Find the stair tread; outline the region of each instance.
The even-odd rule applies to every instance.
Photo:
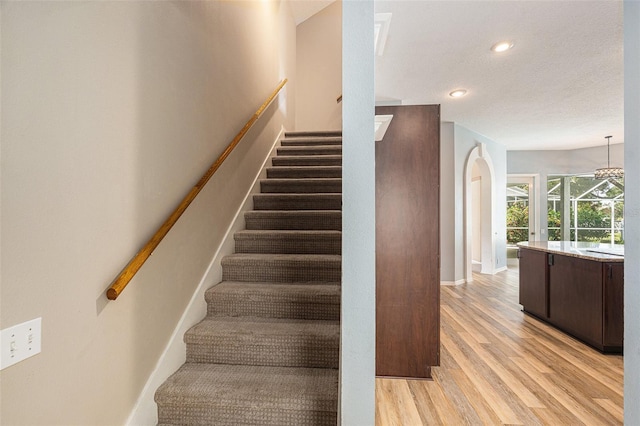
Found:
[[[340,295],[340,282],[316,282],[312,284],[308,283],[294,283],[253,282],[231,281],[222,281],[222,282],[208,289],[205,293],[205,299],[208,303],[221,293],[230,294],[240,294],[250,296],[254,295],[276,293],[282,293],[290,295],[303,295],[309,297],[312,301],[314,297]]]
[[[341,165],[342,159],[342,155],[328,154],[318,154],[314,155],[279,155],[272,158],[272,166],[285,165],[296,165],[300,166],[309,165],[332,165],[337,166]],[[301,164],[295,164],[297,163],[303,163]]]
[[[340,210],[316,210],[312,209],[306,210],[297,209],[283,210],[264,209],[266,210],[254,210],[246,212],[244,216],[247,229],[258,230],[316,230],[320,229],[337,230],[341,230],[341,222],[342,216]]]
[[[264,193],[253,195],[254,209],[257,210],[315,210],[337,210],[342,208],[342,194],[338,192],[313,192],[309,193],[291,192],[275,192],[271,193]]]
[[[292,137],[319,136],[342,136],[342,130],[308,130],[304,131],[289,131],[285,132],[285,137]]]
[[[311,178],[273,178],[263,179],[260,182],[262,194],[316,194],[341,193],[342,189],[342,179],[333,177]]]
[[[325,145],[314,145],[309,148],[316,149],[320,149],[324,148],[331,149],[335,149],[340,146],[339,145],[329,144]],[[289,150],[307,149],[310,147],[290,146],[281,146],[277,149],[283,148]],[[284,140],[286,141],[290,141],[293,139],[289,138]],[[299,140],[301,139],[296,139]]]
[[[331,230],[246,230],[242,231],[237,231],[234,235],[234,240],[236,244],[236,253],[253,253],[274,254],[278,253],[283,254],[287,253],[294,254],[340,254],[341,250],[341,231]]]
[[[258,197],[267,198],[271,197],[274,198],[282,197],[293,198],[341,198],[343,194],[335,192],[327,192],[325,193],[265,193],[255,194],[254,197]]]
[[[287,338],[301,337],[305,336],[331,338],[339,339],[339,321],[333,320],[314,320],[250,317],[216,317],[208,316],[188,330],[185,336],[185,342],[190,343],[208,337],[218,337],[232,335],[240,342],[244,340],[251,341],[260,337],[272,337],[283,336]]]
[[[342,166],[318,165],[311,165],[307,166],[275,166],[267,167],[267,170],[303,170],[307,171],[308,170],[342,170]]]
[[[276,182],[269,180],[265,180],[260,183],[262,192],[258,195],[284,195],[288,194],[309,195],[322,195],[329,194],[336,195],[341,195],[342,187],[342,183],[333,181],[324,183],[314,182],[307,182],[299,183],[296,179],[292,179],[292,182]]]
[[[221,261],[223,272],[223,280],[236,281],[261,282],[267,281],[278,282],[323,282],[340,279],[341,271],[341,255],[337,254],[272,254],[250,253],[241,253],[225,256]]]
[[[288,152],[292,153],[308,151],[342,151],[342,145],[331,144],[329,145],[295,145],[281,146],[277,148],[278,153],[282,152],[283,153]],[[310,155],[317,155],[315,154],[307,154]],[[323,155],[322,153],[318,155]]]
[[[191,404],[208,404],[218,406],[248,405],[252,408],[312,410],[317,411],[337,411],[338,369],[317,368],[229,365],[198,363],[186,363],[156,391],[155,401],[159,404],[182,404],[187,401]]]
[[[185,332],[184,341],[187,346],[187,362],[234,364],[329,368],[337,368],[338,364],[340,326],[338,319],[308,319],[278,318],[254,316],[208,316]]]
[[[330,145],[342,145],[342,137],[335,136],[333,137],[291,137],[285,138],[281,140],[281,146],[285,147],[288,146],[307,146]]]
[[[272,166],[295,166],[318,165],[329,165],[340,166],[342,163],[342,155],[323,155],[309,155],[287,156],[279,155],[281,156],[272,157]]]
[[[317,177],[315,178],[273,178],[261,179],[260,182],[264,182],[274,184],[278,183],[285,184],[306,184],[329,183],[341,183],[342,178],[328,177]]]
[[[342,135],[329,135],[325,136],[317,135],[297,135],[287,134],[281,141],[303,141],[307,140],[312,141],[342,141]]]
[[[333,230],[241,230],[234,233],[234,238],[239,239],[247,239],[275,237],[282,238],[296,238],[303,239],[312,237],[317,238],[341,238],[341,231]]]
[[[227,281],[223,281],[212,287],[205,292],[205,301],[211,302],[222,294],[238,294],[246,296],[247,300],[251,302],[253,296],[267,294],[279,294],[288,299],[293,296],[302,299],[308,299],[309,301],[320,300],[324,303],[325,297],[340,296],[340,284],[332,281],[310,283],[283,283],[261,282]]]
[[[267,172],[282,172],[286,171],[295,172],[306,172],[321,171],[338,172],[342,172],[342,166],[323,166],[311,165],[309,166],[273,166],[267,167]]]
[[[341,160],[343,155],[329,154],[317,154],[315,155],[279,155],[275,157],[272,157],[272,160],[303,160],[307,159],[311,160],[320,159],[330,159]]]
[[[255,260],[259,261],[264,260],[280,260],[303,261],[333,261],[337,262],[341,261],[341,255],[319,254],[272,254],[250,253],[236,253],[225,256],[222,260],[222,262],[250,260]]]
[[[302,283],[294,282],[290,283],[258,282],[224,281],[204,292],[208,315],[214,317],[239,317],[244,316],[278,318],[330,320],[339,320],[339,311],[341,295],[341,287],[339,282],[312,282]]]
[[[312,216],[317,215],[336,216],[341,216],[342,212],[341,210],[253,210],[245,212],[245,216]]]

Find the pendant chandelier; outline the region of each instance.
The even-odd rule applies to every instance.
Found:
[[[606,136],[605,139],[607,139],[607,168],[599,168],[595,170],[594,175],[595,179],[620,178],[624,177],[624,172],[622,168],[618,167],[610,167],[610,138],[613,136]]]

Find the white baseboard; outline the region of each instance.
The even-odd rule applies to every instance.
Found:
[[[144,426],[157,424],[157,407],[154,400],[154,395],[159,386],[186,361],[186,345],[182,339],[186,331],[205,317],[207,309],[204,294],[212,285],[220,281],[222,277],[221,258],[234,252],[234,233],[245,228],[244,212],[251,210],[253,206],[253,195],[260,192],[260,179],[266,178],[266,169],[268,160],[275,155],[278,143],[284,135],[285,130],[283,126],[272,146],[243,201],[236,213],[200,282],[179,322],[174,330],[168,343],[160,357],[126,423],[129,426]]]
[[[496,268],[491,268],[490,270],[486,270],[480,271],[481,274],[486,275],[494,275],[500,272],[506,271],[508,269],[507,266],[502,266],[504,267]]]
[[[440,284],[442,286],[455,286],[460,285],[466,283],[466,280],[464,279],[459,279],[461,280],[451,281],[441,281]]]

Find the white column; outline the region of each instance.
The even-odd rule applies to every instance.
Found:
[[[374,425],[375,421],[375,161],[374,128],[375,105],[374,86],[374,2],[370,0],[363,1],[343,0],[343,222],[342,267],[341,361],[340,372],[340,405],[339,424],[346,426]]]
[[[640,297],[640,234],[640,190],[636,184],[640,179],[640,110],[640,3],[636,0],[626,0],[624,4],[624,75],[625,95],[624,104],[625,118],[624,145],[625,182],[627,182],[625,193],[625,260],[625,303],[624,368],[625,372],[624,393],[624,416],[625,424],[632,425],[640,424],[640,379],[638,373],[640,369],[640,323],[639,319]]]

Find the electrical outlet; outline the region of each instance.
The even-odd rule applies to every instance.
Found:
[[[0,332],[0,369],[3,369],[41,352],[41,318],[37,318],[5,329]]]

